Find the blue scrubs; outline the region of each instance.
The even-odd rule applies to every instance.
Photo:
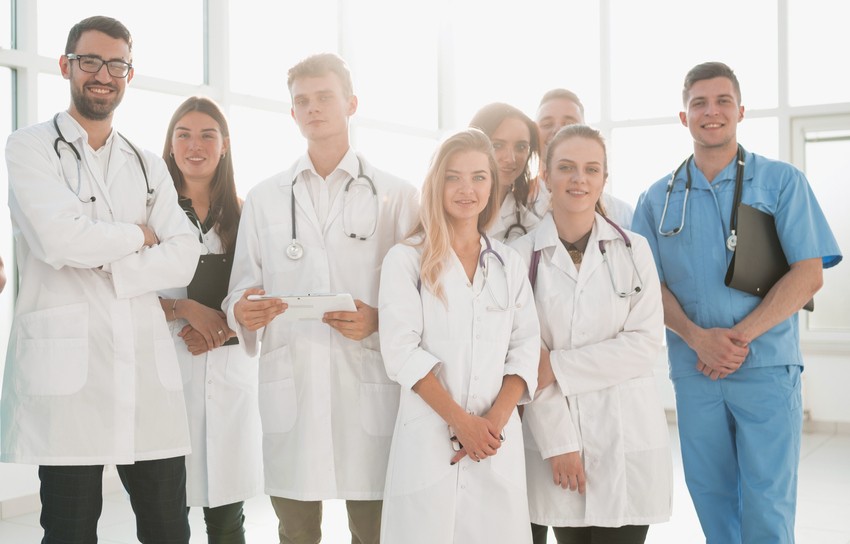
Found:
[[[671,378],[676,392],[678,421],[686,480],[708,543],[727,544],[763,542],[793,542],[797,476],[802,422],[799,375],[803,365],[799,341],[799,325],[796,313],[754,340],[749,347],[749,355],[737,372],[714,382],[696,370],[697,356],[677,334],[667,331]],[[660,279],[675,296],[689,319],[702,328],[731,328],[747,316],[763,299],[725,286],[724,277],[733,253],[726,248],[735,185],[736,165],[734,158],[711,184],[691,161],[692,184],[682,232],[669,238],[658,234],[669,176],[655,183],[640,197],[631,228],[646,237],[652,248]],[[803,173],[791,165],[746,152],[742,202],[774,216],[779,238],[789,263],[821,257],[825,269],[839,263],[843,256]],[[687,173],[683,169],[676,178],[662,230],[666,232],[680,225]]]

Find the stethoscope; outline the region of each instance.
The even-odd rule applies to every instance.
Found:
[[[507,284],[507,275],[505,278],[505,299],[504,303],[496,297],[492,290],[489,280],[489,258],[493,256],[505,271],[505,263],[502,257],[494,250],[488,237],[482,233],[481,235],[485,242],[486,247],[480,252],[478,263],[482,271],[483,284],[492,300],[496,303],[497,307],[487,307],[491,311],[507,311],[510,306],[510,295]]]
[[[603,240],[598,240],[598,246],[604,262],[606,265],[613,290],[621,298],[626,298],[641,292],[643,285],[642,279],[635,261],[633,251],[632,244],[629,237],[623,229],[609,218],[605,217],[605,219],[619,234],[623,240],[628,251],[633,269],[637,278],[637,284],[632,290],[627,292],[618,289],[613,275],[612,268],[607,256],[605,245]]]
[[[692,177],[689,165],[693,162],[693,155],[690,155],[673,173],[667,185],[664,205],[658,227],[658,233],[666,238],[679,234],[685,226],[687,202],[692,183]],[[736,159],[736,181],[734,201],[730,215],[730,233],[726,241],[726,247],[733,252],[737,244],[737,215],[742,193],[744,168],[744,149],[738,144]],[[663,230],[663,225],[665,221],[670,198],[676,178],[684,167],[686,171],[686,183],[681,216],[679,225],[668,231]]]
[[[520,209],[518,203],[515,212],[515,222],[508,227],[505,233],[503,238],[503,242],[507,243],[511,239],[511,235],[516,231],[518,231],[520,237],[528,233],[528,229],[522,224],[521,217]]]
[[[92,196],[88,199],[82,199],[79,195],[81,188],[81,170],[82,158],[80,153],[74,145],[66,140],[58,125],[57,121],[59,114],[53,116],[53,125],[58,135],[53,144],[54,150],[61,162],[61,155],[59,147],[60,143],[64,144],[72,151],[75,158],[77,169],[77,179],[76,188],[72,187],[68,179],[63,175],[64,180],[69,190],[74,193],[80,202],[87,203],[96,202],[96,197]],[[116,133],[128,144],[138,158],[146,184],[147,206],[151,205],[154,191],[150,186],[148,177],[142,156],[136,147],[122,134],[120,132]]]
[[[378,197],[375,185],[372,179],[363,173],[363,164],[358,156],[358,174],[357,178],[351,177],[345,185],[343,191],[343,212],[342,226],[345,236],[349,238],[364,241],[371,237],[376,231],[378,220]],[[355,233],[347,229],[345,218],[345,212],[347,205],[347,201],[352,184],[361,179],[365,180],[368,184],[372,195],[374,204],[374,215],[375,219],[370,232],[364,235]],[[298,260],[302,258],[304,253],[304,249],[301,243],[297,241],[296,216],[295,212],[296,208],[294,188],[298,175],[293,180],[291,186],[291,229],[292,237],[291,242],[286,249],[286,254],[289,259]]]

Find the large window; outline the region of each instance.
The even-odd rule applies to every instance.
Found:
[[[68,33],[73,24],[91,15],[108,15],[125,23],[133,37],[133,53],[136,76],[153,77],[194,84],[202,84],[204,77],[204,0],[146,0],[144,4],[132,2],[105,2],[101,0],[49,1],[41,0],[36,3],[37,11],[38,54],[57,59],[64,51]]]
[[[540,96],[553,87],[575,90],[585,104],[587,121],[601,129],[608,141],[611,174],[608,190],[633,205],[647,185],[672,171],[692,151],[689,133],[678,121],[683,76],[691,66],[710,59],[730,63],[741,80],[746,116],[739,128],[740,142],[751,151],[803,165],[791,152],[803,145],[808,168],[827,168],[827,158],[846,156],[844,144],[793,140],[793,119],[850,115],[850,72],[840,63],[850,44],[842,23],[850,16],[850,4],[825,0],[716,0],[711,6],[670,0],[575,2],[528,0],[520,5],[480,0],[417,2],[321,0],[299,3],[256,0],[150,0],[144,4],[93,0],[0,0],[0,104],[5,104],[0,130],[41,122],[69,105],[68,84],[59,76],[58,63],[70,26],[91,14],[109,14],[125,22],[133,34],[136,74],[117,116],[117,126],[136,143],[159,153],[173,109],[190,94],[209,95],[221,104],[229,118],[239,193],[244,196],[256,183],[292,164],[306,147],[291,116],[286,77],[288,68],[310,54],[326,51],[339,52],[351,66],[360,105],[351,125],[353,144],[375,165],[420,185],[440,137],[467,124],[474,113],[488,102],[504,101],[534,116]],[[840,177],[812,172],[813,184],[827,206],[843,201],[835,191],[847,185]],[[812,328],[826,327],[827,310],[810,320]],[[846,274],[833,274],[829,282],[850,287]],[[847,230],[836,211],[831,212],[836,231]],[[0,232],[0,241],[12,238],[7,224]]]

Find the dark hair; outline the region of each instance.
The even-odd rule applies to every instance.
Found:
[[[729,79],[732,83],[740,106],[741,100],[741,91],[739,82],[733,70],[726,64],[719,62],[707,62],[695,66],[686,75],[682,92],[683,104],[687,106],[689,92],[692,86],[698,81],[722,77]]]
[[[491,139],[493,134],[504,121],[509,118],[514,118],[523,122],[528,127],[530,138],[530,145],[529,156],[521,173],[512,184],[512,192],[517,203],[523,206],[528,206],[529,193],[536,193],[536,187],[532,187],[532,183],[536,183],[536,179],[531,176],[530,165],[532,157],[536,157],[539,152],[539,137],[536,124],[530,118],[517,108],[504,103],[491,103],[480,109],[470,121],[469,126],[480,129]]]
[[[545,93],[538,104],[538,109],[551,100],[560,99],[565,99],[575,103],[584,118],[585,112],[584,105],[576,94],[569,90],[561,88],[556,88]]]
[[[110,17],[102,16],[94,16],[85,19],[74,25],[69,32],[65,48],[65,55],[73,53],[82,34],[87,31],[99,31],[115,39],[120,39],[126,42],[131,53],[132,53],[132,38],[128,29],[119,21]]]
[[[330,73],[334,73],[339,77],[345,97],[348,98],[353,95],[353,86],[351,74],[347,65],[343,59],[337,55],[332,53],[321,53],[307,57],[288,70],[287,85],[291,94],[293,83],[296,79],[304,77],[320,77]]]
[[[551,163],[555,149],[563,142],[572,138],[582,138],[594,141],[601,145],[603,152],[603,176],[607,180],[608,172],[607,147],[604,138],[599,131],[587,125],[581,124],[574,124],[562,127],[553,137],[548,147],[545,159],[545,166],[548,173],[551,169]],[[608,216],[602,201],[602,194],[594,207],[599,215]]]
[[[241,208],[236,191],[231,149],[229,145],[228,150],[224,157],[220,159],[210,186],[210,217],[215,225],[215,229],[221,239],[225,252],[230,252],[234,250]],[[177,122],[190,112],[199,112],[207,115],[218,124],[223,138],[229,138],[229,130],[226,118],[218,105],[210,98],[199,96],[193,96],[184,101],[174,113],[169,123],[162,156],[166,163],[177,192],[181,194],[185,186],[185,179],[172,154],[172,138]]]

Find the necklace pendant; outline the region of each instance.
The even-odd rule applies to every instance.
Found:
[[[737,245],[737,236],[735,233],[731,233],[733,234],[730,234],[726,241],[726,247],[727,247],[729,251],[733,251],[734,252]]]

